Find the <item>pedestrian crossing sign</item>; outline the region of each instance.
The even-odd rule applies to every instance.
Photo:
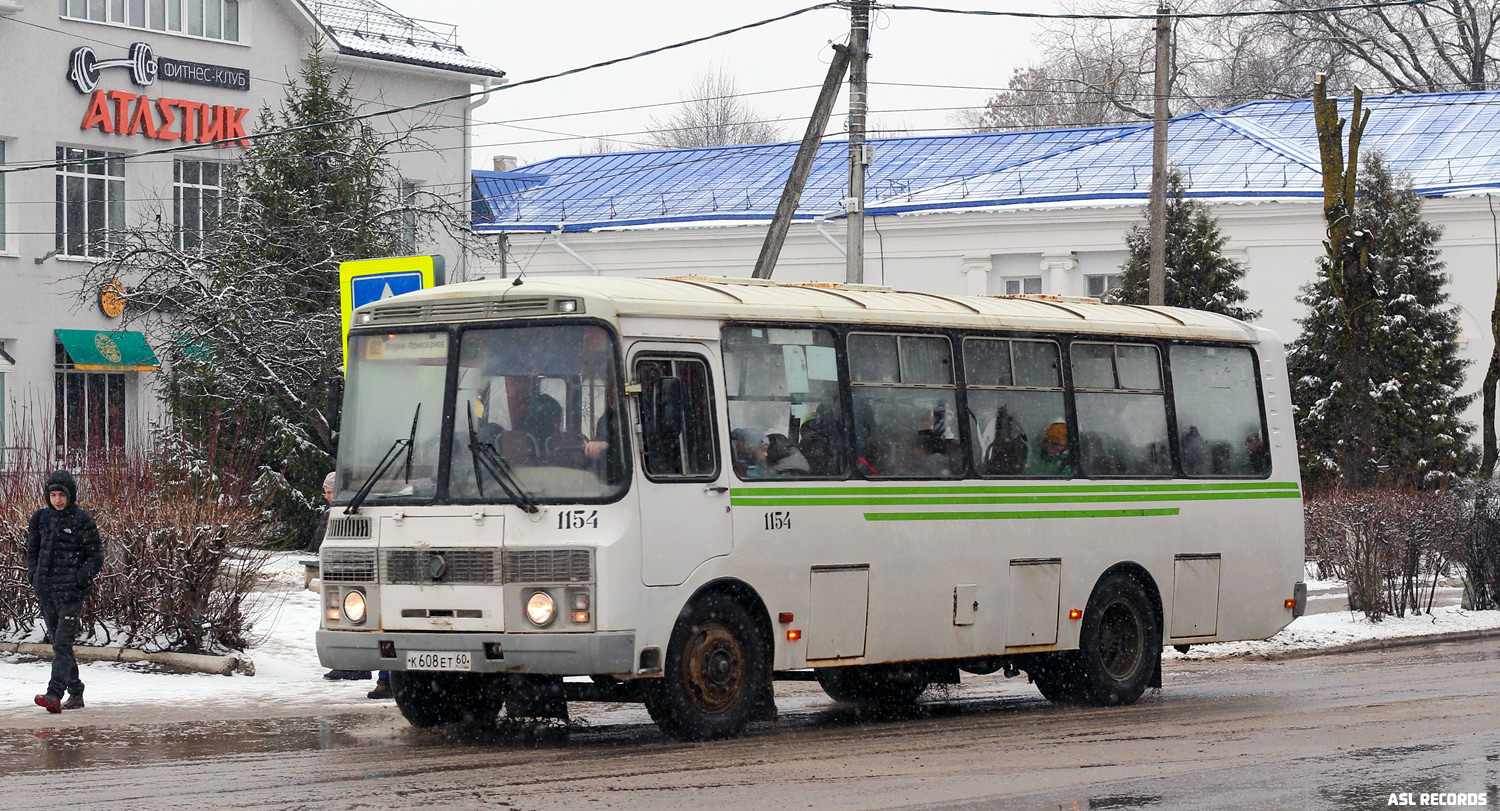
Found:
[[[441,255],[424,255],[351,261],[340,263],[340,288],[342,331],[345,367],[348,359],[348,336],[354,310],[363,305],[395,296],[444,284],[445,261]]]

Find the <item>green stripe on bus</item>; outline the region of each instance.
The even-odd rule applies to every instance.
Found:
[[[731,495],[748,496],[795,496],[866,495],[872,492],[906,495],[963,495],[1025,493],[1092,493],[1115,492],[1176,492],[1246,490],[1301,491],[1297,482],[1233,482],[1229,483],[1154,484],[1040,485],[984,486],[906,486],[886,487],[878,486],[850,487],[844,486],[754,487],[734,487]]]
[[[1156,493],[1079,494],[988,496],[886,496],[872,495],[862,496],[806,497],[759,497],[743,496],[731,498],[731,505],[751,507],[788,506],[861,506],[943,504],[1048,504],[1071,503],[1201,501],[1299,498],[1300,493],[1271,491],[1231,493],[1227,492],[1207,493]]]
[[[1175,508],[1145,508],[1141,509],[1101,510],[1012,511],[1002,512],[912,512],[890,513],[864,513],[866,521],[924,521],[947,520],[1004,520],[1027,519],[1094,518],[1144,517],[1177,515],[1179,510]]]

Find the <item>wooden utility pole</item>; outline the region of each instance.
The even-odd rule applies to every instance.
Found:
[[[1356,184],[1359,146],[1370,112],[1362,108],[1362,91],[1355,87],[1349,127],[1347,161],[1343,149],[1343,128],[1346,121],[1338,116],[1338,100],[1327,96],[1325,75],[1318,74],[1315,80],[1313,106],[1322,167],[1328,276],[1333,296],[1342,302],[1346,319],[1342,335],[1338,336],[1335,364],[1349,401],[1341,431],[1341,479],[1346,488],[1370,487],[1371,447],[1363,430],[1369,425],[1373,406],[1369,392],[1369,360],[1373,350],[1375,295],[1367,264],[1366,249],[1356,221]]]
[[[1149,305],[1163,305],[1165,301],[1165,278],[1166,226],[1165,218],[1168,141],[1168,104],[1171,46],[1170,7],[1162,3],[1158,8],[1155,26],[1156,40],[1154,89],[1152,186],[1150,192],[1150,225],[1151,229],[1148,301]]]
[[[758,258],[752,277],[759,279],[770,279],[816,155],[819,143],[825,130],[844,75],[849,63],[849,48],[834,44],[834,56],[800,146],[777,209]]]
[[[865,167],[870,161],[865,138],[867,107],[867,79],[866,75],[870,9],[871,0],[853,0],[851,7],[849,122],[849,196],[847,200],[847,223],[846,248],[847,252],[846,283],[863,284],[864,189]]]

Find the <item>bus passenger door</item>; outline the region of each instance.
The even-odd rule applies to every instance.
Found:
[[[716,368],[716,354],[700,344],[636,344],[630,361],[634,379],[641,387],[636,403],[638,486],[642,540],[642,582],[649,587],[682,584],[704,561],[731,552],[732,538],[727,465],[722,464],[717,442],[718,424],[712,381],[720,378]]]

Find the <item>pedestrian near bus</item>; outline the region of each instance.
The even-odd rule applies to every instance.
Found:
[[[78,488],[75,478],[66,470],[58,470],[48,476],[44,490],[45,507],[33,515],[29,522],[26,559],[29,582],[40,604],[47,634],[53,646],[52,670],[46,692],[35,696],[35,703],[51,713],[59,713],[65,709],[82,709],[84,688],[74,654],[74,642],[79,631],[83,605],[104,562],[102,543],[94,519],[77,505]]]

